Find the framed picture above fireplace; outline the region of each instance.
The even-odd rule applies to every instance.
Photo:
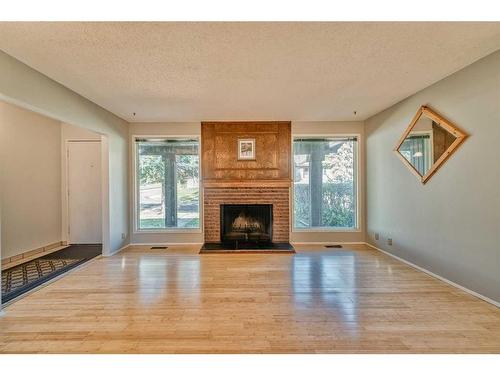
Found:
[[[238,139],[238,160],[254,160],[256,159],[255,154],[255,139]]]

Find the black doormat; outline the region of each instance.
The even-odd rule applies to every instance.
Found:
[[[204,243],[199,253],[202,254],[230,253],[262,253],[285,254],[291,254],[295,253],[295,249],[293,247],[290,243],[278,243],[260,244],[256,244],[253,246],[247,246],[243,248],[235,249],[230,246],[220,243]]]
[[[102,248],[101,244],[93,245],[72,245],[68,247],[29,261],[2,271],[2,302],[7,302],[58,276],[79,265],[101,254]]]

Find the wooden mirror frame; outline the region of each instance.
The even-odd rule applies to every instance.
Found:
[[[403,162],[421,181],[424,185],[444,163],[456,150],[461,143],[467,138],[468,134],[461,130],[454,124],[434,111],[429,107],[424,105],[420,107],[409,125],[398,142],[394,150],[398,156]],[[399,151],[399,149],[415,125],[422,115],[424,115],[432,120],[456,137],[456,139],[432,166],[423,177],[418,171]]]

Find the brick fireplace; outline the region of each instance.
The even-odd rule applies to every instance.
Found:
[[[218,122],[216,123],[202,123],[202,160],[204,223],[204,239],[206,243],[219,243],[221,239],[221,205],[239,205],[243,204],[254,205],[260,205],[267,204],[272,205],[272,243],[288,243],[290,238],[290,213],[291,127],[289,122]],[[242,160],[238,158],[238,139],[250,139],[255,141],[255,158],[251,160]]]
[[[224,188],[205,188],[204,193],[204,224],[205,242],[210,243],[215,243],[220,241],[220,209],[222,204],[269,204],[273,205],[272,241],[278,243],[289,242],[289,230],[290,226],[289,217],[289,201],[290,193],[288,187],[270,187],[266,188],[252,187],[228,187]]]

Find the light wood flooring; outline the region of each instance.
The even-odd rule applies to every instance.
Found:
[[[363,245],[334,249],[317,247],[298,248],[297,254],[220,254],[198,255],[196,247],[171,247],[167,250],[150,250],[144,247],[132,247],[112,257],[96,259],[47,286],[8,306],[0,320],[0,353],[320,353],[436,353],[500,352],[500,309],[420,272]]]

